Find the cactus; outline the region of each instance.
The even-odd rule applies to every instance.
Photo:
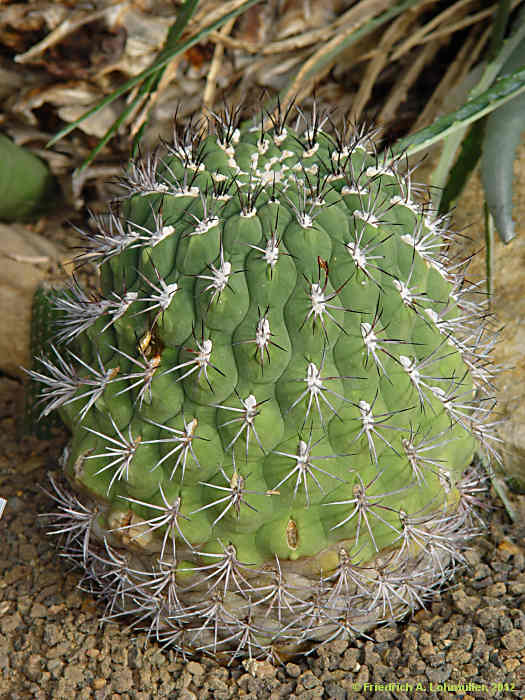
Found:
[[[53,298],[58,317],[55,338],[30,376],[42,384],[43,415],[57,409],[73,435],[62,459],[64,482],[51,478],[57,507],[51,531],[62,536],[63,552],[85,570],[84,587],[101,592],[107,603],[105,619],[130,616],[139,627],[185,654],[198,651],[230,658],[272,656],[309,650],[317,642],[360,634],[379,622],[398,619],[425,603],[464,560],[464,546],[480,527],[475,508],[484,477],[470,467],[476,446],[496,458],[490,353],[495,338],[480,290],[465,278],[467,261],[451,257],[454,235],[435,214],[399,158],[379,158],[374,147],[374,131],[337,125],[316,107],[309,118],[300,111],[294,128],[280,112],[239,127],[237,110],[228,110],[174,130],[172,141],[130,162],[121,179],[122,195],[105,214],[94,217],[77,262],[94,264],[99,274],[99,292],[87,293],[76,282]]]

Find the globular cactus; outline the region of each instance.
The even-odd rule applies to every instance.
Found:
[[[305,650],[313,642],[354,635],[381,621],[397,619],[423,604],[462,562],[465,543],[479,530],[474,508],[482,477],[469,469],[477,444],[489,455],[497,455],[491,417],[493,368],[489,355],[495,336],[479,288],[466,281],[466,261],[450,256],[453,235],[410,180],[402,158],[378,158],[371,131],[335,126],[318,109],[289,128],[280,112],[239,128],[236,109],[175,129],[173,139],[152,154],[130,162],[122,178],[123,196],[106,214],[96,217],[77,261],[97,266],[101,290],[89,294],[76,283],[53,299],[58,318],[55,340],[30,376],[43,384],[44,415],[57,408],[73,435],[62,459],[67,487],[53,480],[57,510],[52,531],[63,534],[64,551],[85,569],[84,584],[107,598],[106,618],[133,615],[137,625],[183,652],[260,656]]]

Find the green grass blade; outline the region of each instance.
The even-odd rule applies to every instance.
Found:
[[[469,95],[469,98],[476,98],[489,88],[493,83],[501,72],[504,65],[518,48],[525,40],[525,7],[519,15],[515,23],[515,27],[508,38],[502,42],[500,50],[494,58],[489,61],[484,70],[481,78],[478,84],[474,87]]]
[[[511,0],[499,0],[492,28],[489,51],[489,58],[492,59],[497,57],[500,53],[508,23],[508,21],[511,9]]]
[[[176,22],[170,28],[166,40],[165,45],[156,58],[157,61],[168,55],[177,48],[177,44],[196,9],[198,4],[198,0],[186,0],[178,14]],[[129,114],[142,97],[146,94],[151,94],[157,87],[164,73],[166,66],[164,66],[146,80],[141,86],[138,98],[133,101],[132,109],[126,111],[125,118]],[[144,131],[149,121],[149,109],[148,115],[134,137],[131,149],[135,154]],[[97,154],[99,149],[98,146],[89,155],[82,167],[83,169]],[[100,149],[106,143],[108,139],[101,144]]]
[[[353,44],[410,8],[416,5],[421,4],[422,0],[404,0],[406,1],[394,5],[390,8],[367,22],[336,45],[333,50],[323,55],[319,60],[305,76],[306,79],[313,77],[328,64],[333,63],[334,58]]]
[[[186,0],[184,4],[178,12],[176,21],[170,28],[164,46],[161,50],[156,58],[156,61],[164,59],[166,57],[172,58],[174,56],[170,53],[177,48],[178,42],[195,11],[197,8],[198,0]]]
[[[83,170],[90,165],[90,164],[107,143],[118,130],[121,125],[126,119],[143,97],[151,89],[153,84],[157,81],[157,77],[154,73],[141,85],[138,93],[132,101],[126,107],[117,118],[110,126],[104,135],[97,144],[90,152],[81,165],[74,172],[73,177],[78,177]]]
[[[465,185],[475,168],[481,156],[485,123],[483,119],[471,125],[466,137],[463,140],[460,153],[456,161],[450,170],[446,184],[442,191],[438,209],[440,214],[445,214],[452,208],[463,190]],[[445,144],[444,151],[448,148],[448,139]],[[453,145],[454,151],[453,158],[455,154],[455,144]]]
[[[403,12],[416,5],[421,4],[425,0],[406,0],[394,5],[388,9],[369,19],[356,28],[350,31],[343,27],[339,34],[328,42],[327,46],[322,48],[306,61],[306,66],[302,66],[293,76],[284,89],[280,91],[278,97],[271,97],[264,106],[264,111],[268,113],[274,112],[278,103],[285,109],[296,100],[297,96],[301,91],[301,87],[309,81],[318,78],[323,69],[334,64],[337,57],[355,43],[373,32]],[[368,11],[368,3],[362,3],[367,5],[366,11]],[[317,53],[321,54],[316,58]]]
[[[485,256],[486,278],[486,289],[490,305],[492,296],[494,290],[493,285],[493,268],[494,236],[494,220],[489,210],[487,203],[485,201],[484,206],[485,241]]]
[[[432,189],[432,199],[434,208],[442,213],[449,210],[445,208],[447,205],[444,200],[445,196],[445,191],[451,187],[450,179],[454,168],[454,164],[458,150],[464,142],[467,126],[451,134],[443,140],[443,145],[438,162],[431,175],[430,182]],[[456,175],[452,186],[456,195],[462,187]],[[475,130],[478,125],[483,123],[483,119],[471,125],[471,130]],[[452,191],[448,196],[448,202],[452,202]],[[460,155],[458,160],[463,156]]]
[[[79,118],[62,129],[45,145],[50,148],[73,130],[87,118],[113,102],[147,78],[163,68],[175,57],[201,41],[211,33],[222,26],[231,19],[235,18],[254,5],[262,0],[247,0],[242,6],[228,13],[205,27],[195,35],[165,51],[161,51],[161,56],[156,58],[152,65],[137,75],[126,81],[109,95],[101,100],[93,107],[82,114]]]

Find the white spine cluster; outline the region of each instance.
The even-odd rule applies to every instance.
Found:
[[[489,456],[499,460],[493,397],[492,338],[487,307],[471,299],[480,290],[465,279],[466,261],[449,258],[453,236],[427,206],[417,203],[417,191],[399,158],[377,156],[370,131],[345,128],[329,136],[322,131],[330,119],[315,108],[309,119],[301,111],[295,131],[284,126],[288,112],[268,115],[274,129],[268,132],[263,120],[246,135],[239,128],[240,109],[210,115],[210,131],[202,121],[175,132],[166,154],[133,161],[123,182],[126,217],[113,213],[92,217],[93,231],[82,234],[86,247],[76,260],[99,267],[102,292],[88,296],[76,283],[54,302],[58,331],[49,352],[29,374],[42,385],[43,416],[60,407],[67,416],[79,407],[71,422],[93,449],[78,449],[74,440],[65,467],[72,482],[85,490],[84,472],[103,482],[99,502],[81,502],[52,481],[57,508],[50,531],[63,537],[67,556],[85,568],[85,589],[99,588],[107,599],[106,620],[133,613],[149,635],[178,649],[274,659],[276,642],[298,647],[310,640],[348,639],[360,633],[361,622],[396,619],[426,602],[464,559],[461,551],[480,526],[474,514],[485,481],[476,472],[461,480],[447,452],[456,440],[475,438]],[[287,552],[256,565],[247,553],[259,537],[272,551]],[[143,497],[135,484],[148,454],[153,454]],[[409,512],[410,497],[422,492],[421,511]],[[434,288],[447,298],[430,298]]]

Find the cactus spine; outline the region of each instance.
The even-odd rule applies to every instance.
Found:
[[[235,109],[174,130],[173,140],[147,156],[131,161],[122,178],[123,194],[117,205],[95,218],[77,262],[96,265],[101,289],[92,296],[75,284],[54,298],[59,317],[56,340],[31,376],[42,384],[43,414],[57,409],[73,435],[62,460],[67,487],[53,480],[53,495],[58,504],[52,531],[63,534],[64,551],[85,569],[85,583],[107,598],[106,618],[130,614],[153,635],[182,651],[257,657],[304,649],[307,643],[356,634],[377,622],[398,618],[422,604],[463,560],[462,549],[479,527],[473,508],[482,478],[469,470],[476,444],[497,457],[491,417],[493,367],[488,356],[494,340],[489,315],[465,276],[466,262],[451,258],[452,231],[437,217],[403,168],[403,158],[383,160],[376,155],[372,132],[334,125],[316,108],[310,118],[301,113],[293,129],[282,115],[272,116],[270,128],[239,126]]]

